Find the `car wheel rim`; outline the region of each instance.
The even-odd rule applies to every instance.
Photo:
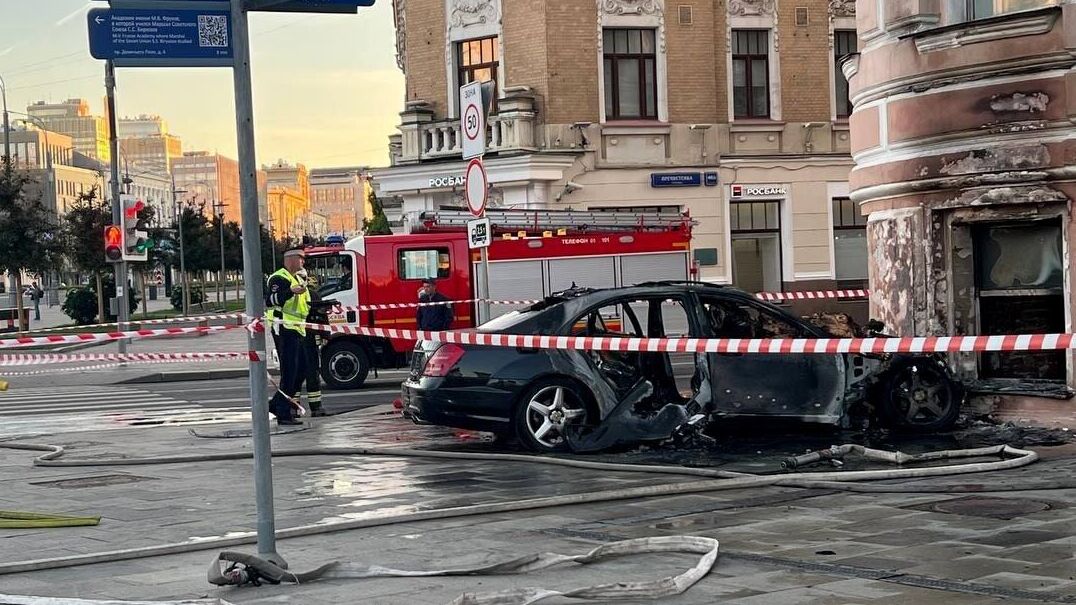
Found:
[[[575,395],[568,388],[561,386],[549,386],[538,391],[528,402],[526,410],[526,422],[528,431],[536,442],[547,448],[553,448],[563,443],[565,427],[571,423],[580,421],[585,415],[585,408]]]
[[[358,357],[354,353],[348,352],[341,352],[334,355],[330,361],[330,372],[333,378],[341,382],[349,382],[355,379],[358,373],[359,363]]]
[[[952,404],[951,397],[941,378],[936,372],[924,371],[918,366],[913,365],[906,369],[896,387],[895,393],[899,412],[904,422],[910,425],[928,424],[939,420],[947,415]]]

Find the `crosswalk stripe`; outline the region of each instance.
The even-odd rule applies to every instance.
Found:
[[[56,403],[79,402],[106,401],[115,401],[134,400],[152,398],[170,399],[168,397],[151,393],[108,393],[93,397],[88,396],[68,397],[36,396],[8,397],[0,397],[0,410],[9,405],[16,405],[22,403],[36,403],[41,402]]]
[[[0,412],[12,409],[24,409],[29,410],[41,408],[72,407],[97,407],[101,405],[128,404],[127,405],[144,403],[149,404],[161,404],[188,405],[189,402],[158,396],[148,396],[146,397],[73,401],[36,400],[35,402],[0,404]]]
[[[154,403],[144,402],[136,402],[117,404],[87,404],[87,406],[68,407],[20,408],[0,411],[0,416],[6,416],[62,413],[75,411],[88,412],[95,412],[113,410],[133,410],[151,408],[174,409],[176,402],[163,401]]]

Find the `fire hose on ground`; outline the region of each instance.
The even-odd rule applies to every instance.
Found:
[[[873,459],[900,463],[1000,456],[1001,460],[918,468],[758,475],[702,468],[607,463],[513,454],[484,454],[388,448],[336,447],[283,449],[272,452],[274,457],[322,456],[380,456],[434,459],[525,462],[615,472],[658,473],[706,478],[700,481],[627,488],[412,512],[383,517],[296,526],[276,531],[278,539],[297,538],[361,528],[603,502],[760,487],[821,487],[857,491],[864,487],[907,488],[899,486],[868,486],[852,482],[936,477],[998,471],[1026,466],[1039,459],[1035,452],[1006,445],[912,455],[890,452],[850,445],[832,449],[841,454],[858,453]],[[245,532],[220,538],[0,564],[0,575],[193,552],[256,543],[256,534]],[[126,466],[189,463],[249,459],[253,454],[246,452],[116,459],[62,460],[64,448],[52,444],[0,443],[0,448],[46,452],[34,459],[34,465],[52,467]],[[510,596],[466,595],[456,603],[490,604],[511,603],[533,603],[555,592],[536,588],[537,592]],[[699,538],[673,535],[663,547],[682,552],[699,552]],[[271,580],[272,569],[246,557],[244,565]],[[633,542],[617,554],[639,554],[648,550]],[[242,563],[237,555],[226,553],[225,562]],[[357,568],[344,566],[358,574],[348,577],[371,577]],[[667,577],[657,581],[660,585],[680,586]],[[220,576],[225,584],[244,578]],[[623,597],[639,598],[644,593],[628,592]],[[277,581],[292,581],[300,578],[283,575]],[[403,575],[430,573],[391,570]],[[223,574],[218,557],[216,574]],[[591,587],[580,591],[579,598],[588,593]],[[436,573],[463,572],[459,570],[442,570]],[[613,596],[603,593],[602,600],[611,600]],[[471,570],[470,576],[482,572]]]

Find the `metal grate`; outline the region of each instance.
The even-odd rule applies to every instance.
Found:
[[[693,25],[693,6],[689,5],[678,5],[678,16],[680,25]]]

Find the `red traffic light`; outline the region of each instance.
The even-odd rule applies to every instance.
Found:
[[[121,259],[123,254],[123,244],[122,240],[123,236],[122,230],[119,226],[111,225],[106,227],[104,231],[105,249],[105,253],[106,259],[113,261],[117,261]]]
[[[145,208],[145,203],[141,200],[137,200],[134,204],[126,207],[125,212],[126,217],[130,219],[135,219],[140,212]]]

